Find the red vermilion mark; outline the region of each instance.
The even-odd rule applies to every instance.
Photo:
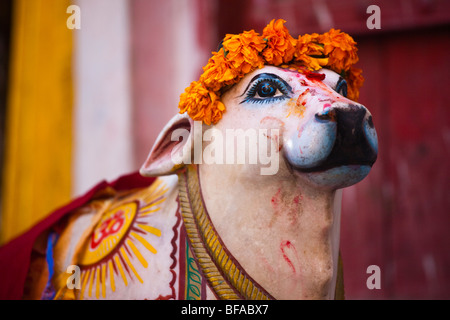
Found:
[[[308,70],[305,70],[304,73],[306,77],[310,80],[316,80],[321,81],[325,79],[325,74],[318,73],[312,72]]]
[[[280,187],[277,192],[271,199],[271,201],[272,205],[276,212],[277,213],[280,201],[281,189]]]
[[[278,217],[281,215],[282,211],[280,207],[282,205],[281,200],[281,188],[278,188],[278,191],[273,195],[271,199],[271,203],[273,210],[273,215],[272,219],[269,224],[269,227],[272,227],[273,224],[277,217]]]
[[[281,192],[281,188],[278,188],[277,192],[273,195],[271,199],[271,203],[273,210],[273,216],[271,221],[269,224],[270,228],[272,226],[275,220],[280,219],[279,222],[285,225],[291,224],[289,225],[295,226],[298,224],[298,220],[300,207],[300,203],[303,198],[302,195],[297,195],[292,198],[284,196]]]
[[[270,122],[269,121],[277,123],[280,127],[282,127],[286,124],[284,122],[277,118],[271,116],[268,116],[264,117],[264,118],[260,120],[260,124],[262,124],[266,122]]]
[[[305,96],[309,93],[310,93],[310,89],[308,88],[305,89],[298,97],[296,101],[296,106],[299,107],[300,105],[305,106],[306,104]]]
[[[280,247],[283,257],[288,264],[292,269],[295,274],[296,272],[296,270],[292,262],[287,255],[285,251],[286,248],[290,250],[294,250],[296,253],[295,248],[290,241],[286,240],[287,241],[283,241],[280,245]]]
[[[305,88],[307,89],[301,93],[298,98],[297,101],[299,101],[299,99],[303,97],[310,92],[310,89],[309,88]]]
[[[303,127],[298,126],[297,129],[298,133],[298,137],[299,139],[301,135],[303,130]]]
[[[272,272],[274,273],[276,272],[274,268],[272,266],[264,256],[261,256],[261,261],[263,262],[267,269],[268,269]]]
[[[306,101],[301,101],[301,100],[303,97],[304,96],[303,93],[306,93],[304,92],[301,94],[300,94],[296,101],[297,108],[298,107],[300,107],[300,105],[304,106],[306,105]]]

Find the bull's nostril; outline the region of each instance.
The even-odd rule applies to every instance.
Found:
[[[368,120],[368,124],[370,128],[374,128],[374,126],[372,116],[369,116]]]
[[[328,121],[335,121],[336,119],[336,114],[334,110],[331,110],[327,109],[323,111],[325,112],[317,113],[316,112],[315,117],[317,120]]]
[[[316,119],[321,120],[329,120],[330,118],[331,117],[327,114],[317,114],[315,115]]]

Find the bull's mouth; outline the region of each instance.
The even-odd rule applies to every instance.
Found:
[[[321,187],[338,189],[348,187],[363,180],[369,173],[377,157],[377,152],[371,147],[369,143],[361,138],[349,139],[344,139],[338,136],[330,154],[324,161],[312,167],[296,167],[291,164],[291,168],[299,174],[306,177],[317,186]]]
[[[367,166],[372,167],[377,158],[377,153],[372,149],[368,143],[362,141],[349,144],[349,141],[342,141],[341,139],[337,139],[335,144],[329,156],[325,160],[324,162],[317,166],[310,168],[298,168],[297,170],[307,173],[316,172],[322,172],[336,167],[347,166]]]
[[[337,164],[333,165],[329,165],[319,166],[314,168],[306,169],[301,169],[297,170],[300,171],[304,173],[317,173],[326,171],[334,168],[347,166],[350,167],[355,167],[355,168],[363,166],[367,166],[372,167],[373,163],[372,164],[368,163],[364,163],[362,162],[358,163],[354,162],[356,163]]]
[[[367,166],[372,167],[377,158],[378,151],[376,134],[371,116],[365,121],[363,121],[364,113],[360,112],[354,112],[343,115],[338,113],[337,118],[336,137],[331,151],[325,159],[321,162],[312,167],[297,168],[297,170],[305,173],[318,172],[322,172],[333,168],[345,166]]]

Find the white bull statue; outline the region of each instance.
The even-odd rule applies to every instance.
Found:
[[[355,184],[367,176],[377,157],[377,139],[371,115],[364,106],[354,101],[362,78],[352,65],[357,61],[355,43],[349,36],[335,29],[323,35],[313,34],[292,38],[280,19],[269,23],[261,36],[253,31],[227,36],[218,52],[214,52],[199,81],[192,84],[181,97],[180,112],[164,127],[140,172],[143,176],[156,177],[147,187],[119,189],[108,187],[97,192],[88,203],[74,210],[36,242],[35,251],[47,252],[30,264],[49,270],[41,272],[30,269],[27,298],[78,299],[337,299],[343,296],[339,249],[342,188]]]

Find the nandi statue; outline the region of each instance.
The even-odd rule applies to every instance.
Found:
[[[353,185],[367,176],[377,157],[377,138],[371,114],[364,106],[356,102],[362,81],[361,71],[352,66],[358,61],[356,44],[349,35],[333,29],[323,34],[309,34],[293,38],[284,25],[285,20],[272,20],[260,35],[252,30],[236,35],[227,35],[219,48],[209,60],[198,82],[194,80],[181,96],[178,114],[164,127],[140,171],[144,179],[132,174],[115,183],[100,185],[76,206],[71,207],[36,238],[24,292],[24,298],[65,299],[338,299],[343,295],[339,248],[342,188]]]

